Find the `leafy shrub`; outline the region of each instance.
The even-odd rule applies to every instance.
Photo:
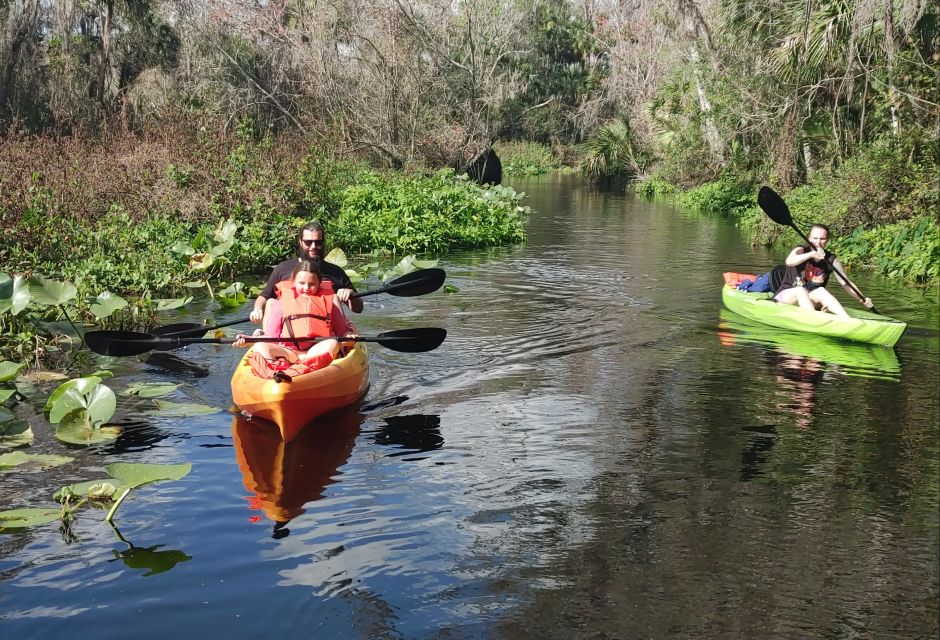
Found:
[[[720,180],[703,184],[687,191],[678,196],[677,202],[680,206],[707,211],[713,211],[729,215],[738,216],[754,207],[756,203],[756,190],[750,185],[744,185],[736,181],[730,176],[723,176]]]
[[[557,169],[561,166],[561,160],[554,155],[548,146],[534,142],[516,141],[504,141],[493,145],[500,159],[503,171],[507,175],[523,176],[544,174]]]
[[[922,217],[868,230],[858,228],[852,233],[836,241],[834,250],[838,253],[840,260],[848,264],[855,264],[877,270],[889,277],[924,283],[936,283],[940,278],[940,228],[934,218]]]
[[[523,225],[529,208],[518,205],[522,196],[508,187],[483,188],[472,182],[454,176],[450,170],[444,170],[429,178],[417,177],[396,180],[374,173],[362,174],[358,184],[345,189],[340,215],[330,227],[331,243],[344,247],[348,251],[365,252],[373,250],[393,254],[436,254],[455,249],[480,247],[524,241]]]

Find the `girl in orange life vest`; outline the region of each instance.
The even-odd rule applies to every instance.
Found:
[[[276,289],[282,306],[283,319],[279,336],[286,339],[280,343],[254,343],[253,349],[269,361],[284,358],[289,362],[317,362],[322,365],[327,364],[339,354],[340,344],[335,338],[317,342],[291,340],[292,337],[356,336],[355,330],[345,317],[337,302],[330,282],[322,279],[319,265],[309,260],[301,260],[294,269],[290,280],[279,283]],[[248,345],[243,334],[239,334],[232,346],[243,348]]]
[[[847,293],[867,308],[871,308],[875,305],[870,298],[861,298],[853,289],[849,281],[845,281],[832,269],[835,267],[844,273],[844,268],[834,255],[825,251],[830,235],[827,226],[818,223],[812,225],[808,237],[811,246],[802,245],[795,247],[784,261],[788,267],[783,281],[775,292],[774,301],[786,304],[794,304],[806,309],[828,311],[836,315],[849,317],[839,301],[825,288],[831,273],[835,275]]]

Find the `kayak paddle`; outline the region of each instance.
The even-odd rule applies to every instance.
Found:
[[[762,210],[776,223],[789,226],[811,247],[815,248],[806,235],[796,226],[788,207],[781,196],[768,186],[761,186],[758,195],[758,203]],[[865,296],[842,271],[830,263],[833,269],[852,289],[858,296],[864,300]],[[870,310],[875,313],[880,313],[873,305]]]
[[[438,289],[444,282],[446,275],[443,269],[437,268],[430,268],[415,271],[395,279],[378,289],[352,294],[351,298],[358,298],[381,293],[387,293],[401,297],[410,297],[428,294]],[[210,331],[227,326],[249,322],[250,318],[246,317],[212,326],[204,326],[198,323],[176,323],[154,327],[150,333],[160,337],[202,337]]]
[[[190,344],[233,344],[235,339],[228,338],[205,338],[163,337],[153,334],[140,332],[99,330],[86,332],[84,338],[90,349],[99,354],[113,356],[130,356],[142,354],[152,350],[164,350],[181,347]],[[416,328],[384,332],[372,337],[365,336],[345,337],[334,336],[320,337],[299,337],[295,339],[300,342],[318,342],[332,338],[342,342],[375,342],[394,351],[411,353],[431,351],[439,346],[447,336],[446,329],[436,328]],[[245,336],[245,342],[283,342],[284,338],[265,336]]]

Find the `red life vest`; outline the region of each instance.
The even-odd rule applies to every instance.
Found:
[[[334,292],[330,281],[322,280],[317,291],[311,295],[299,295],[290,280],[276,284],[276,292],[280,301],[282,318],[280,337],[304,337],[315,336],[320,337],[334,335],[330,320],[334,304]],[[311,342],[288,341],[279,343],[290,348],[298,350],[307,350],[315,343]]]

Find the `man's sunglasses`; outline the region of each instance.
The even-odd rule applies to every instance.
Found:
[[[319,246],[324,246],[324,239],[305,239],[301,238],[300,241],[302,243],[306,246],[314,245]]]

